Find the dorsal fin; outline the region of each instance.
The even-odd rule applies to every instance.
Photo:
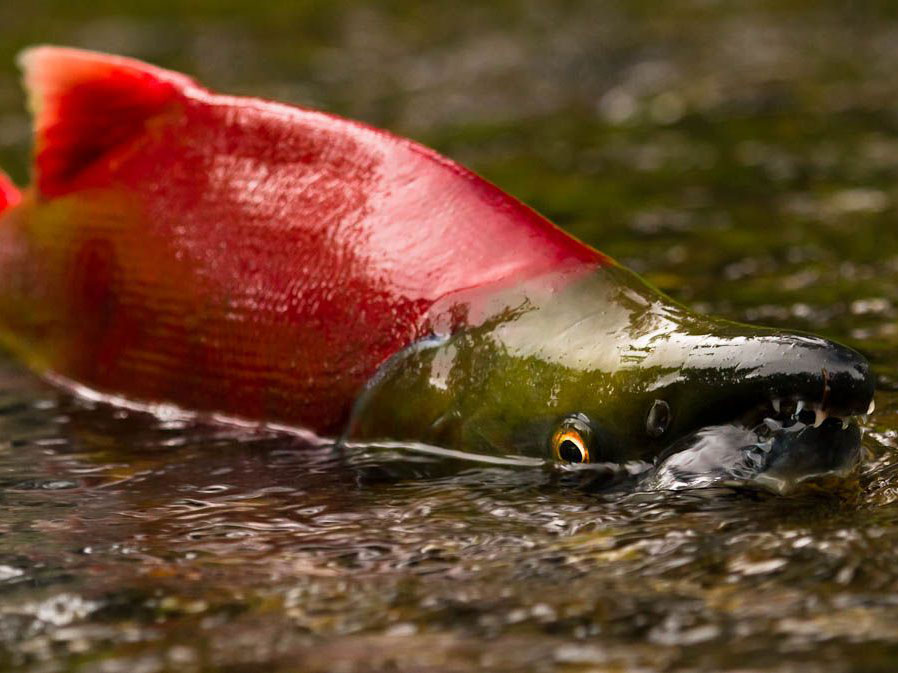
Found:
[[[39,193],[45,197],[65,192],[67,185],[78,173],[111,149],[137,135],[144,129],[146,121],[162,112],[187,90],[196,86],[190,78],[130,59],[81,50],[40,45],[26,50],[18,56],[34,121],[35,143],[35,182]]]

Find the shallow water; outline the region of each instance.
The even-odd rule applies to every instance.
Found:
[[[337,452],[282,435],[149,416],[73,399],[0,357],[0,669],[23,671],[492,671],[822,671],[893,670],[898,649],[898,181],[898,15],[887,2],[846,10],[841,3],[753,2],[733,6],[696,0],[663,10],[656,2],[436,3],[425,11],[407,2],[267,5],[249,12],[239,3],[131,3],[131,11],[104,0],[88,11],[53,2],[0,4],[0,56],[6,61],[26,42],[51,41],[122,51],[191,72],[218,89],[266,95],[331,109],[412,135],[471,166],[686,303],[726,317],[814,331],[844,341],[869,355],[880,379],[876,410],[864,428],[868,459],[856,486],[838,494],[784,498],[716,489],[672,493],[611,494],[540,468],[487,466],[387,451]],[[0,163],[24,179],[28,136],[13,70],[0,71]]]

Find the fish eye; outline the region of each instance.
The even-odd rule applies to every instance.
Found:
[[[592,431],[587,419],[580,414],[566,417],[552,435],[551,443],[553,455],[557,460],[567,463],[590,463],[590,449],[592,442]]]

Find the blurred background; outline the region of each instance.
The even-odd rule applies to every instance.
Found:
[[[872,358],[881,385],[864,442],[870,455],[853,502],[790,502],[744,494],[638,494],[610,499],[556,482],[544,472],[433,466],[381,453],[341,459],[282,437],[259,437],[116,410],[66,398],[0,357],[0,667],[6,670],[153,673],[160,671],[572,671],[892,671],[898,654],[898,459],[898,2],[776,0],[651,2],[640,0],[359,1],[0,0],[0,164],[20,182],[27,181],[30,131],[14,60],[19,48],[45,42],[123,53],[190,74],[212,89],[284,100],[356,118],[415,139],[457,159],[694,308],[740,320],[811,330],[848,343]]]

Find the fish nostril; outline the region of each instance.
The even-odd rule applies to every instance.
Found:
[[[790,418],[796,415],[800,411],[798,407],[798,401],[794,399],[782,399],[777,406],[777,411],[778,415],[784,418]]]
[[[802,408],[796,415],[797,419],[802,423],[809,425],[817,425],[817,414],[814,409],[810,408]],[[822,418],[826,418],[823,415]]]
[[[669,427],[672,415],[669,404],[663,400],[655,400],[652,405],[646,418],[646,431],[649,436],[655,438],[661,437]]]

